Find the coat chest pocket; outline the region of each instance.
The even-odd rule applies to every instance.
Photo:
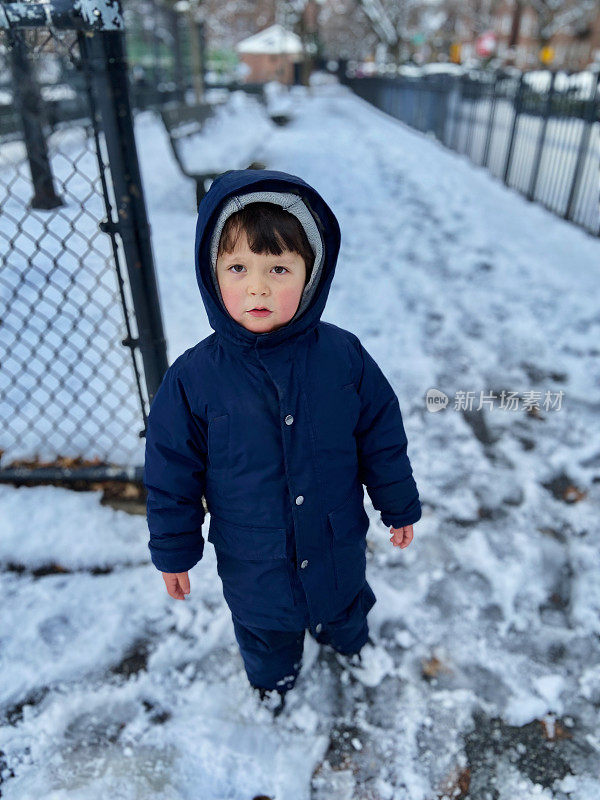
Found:
[[[328,519],[332,534],[331,545],[336,588],[351,600],[361,588],[365,580],[366,562],[366,534],[369,528],[369,518],[364,508],[361,492],[354,490],[349,498],[340,506],[332,511],[328,512]]]
[[[345,458],[351,457],[355,447],[355,443],[352,438],[360,416],[360,398],[353,383],[333,385],[323,400],[316,399],[311,411],[316,424],[317,432],[319,441],[327,452],[340,454],[343,450]],[[319,398],[319,393],[315,391],[315,398]]]
[[[227,478],[230,462],[230,418],[228,414],[216,416],[209,420],[208,429],[208,461],[209,477],[219,480]]]

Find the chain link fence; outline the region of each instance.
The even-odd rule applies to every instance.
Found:
[[[0,282],[2,317],[0,332],[0,480],[39,476],[132,478],[140,476],[143,459],[143,438],[149,403],[168,365],[128,97],[119,8],[113,0],[104,6],[105,15],[80,3],[77,13],[69,3],[44,4],[36,18],[36,5],[2,3],[0,9]],[[67,103],[70,114],[53,115],[51,98]],[[39,90],[52,85],[53,94]]]

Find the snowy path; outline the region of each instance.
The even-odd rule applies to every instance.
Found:
[[[374,689],[357,681],[307,635],[302,673],[284,714],[274,722],[250,695],[210,545],[191,575],[192,594],[184,604],[171,600],[147,555],[145,519],[99,505],[97,495],[45,487],[16,489],[0,486],[2,611],[0,617],[0,784],[3,800],[87,800],[110,797],[167,800],[249,800],[259,793],[280,800],[431,800],[470,779],[469,798],[595,800],[600,794],[600,444],[597,433],[600,392],[598,287],[600,268],[600,242],[520,197],[468,162],[389,118],[336,85],[296,91],[297,121],[266,136],[262,158],[268,167],[298,173],[321,192],[339,218],[343,245],[324,319],[356,332],[387,374],[399,395],[424,512],[408,549],[396,550],[366,497],[371,523],[367,574],[378,600],[369,617],[373,637],[393,656],[394,670]],[[176,171],[162,129],[151,114],[142,114],[137,129],[171,359],[210,333],[193,268],[194,190]],[[520,392],[519,410],[454,411],[455,391],[482,393]],[[528,415],[522,408],[523,393],[564,391],[561,408]],[[437,414],[426,411],[424,395],[432,386],[450,395],[449,407]],[[587,493],[578,503],[560,499],[570,483]],[[53,561],[67,571],[43,575]]]

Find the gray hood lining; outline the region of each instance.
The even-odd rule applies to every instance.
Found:
[[[220,213],[213,231],[210,247],[211,275],[216,292],[223,309],[227,312],[218,283],[216,267],[218,248],[222,231],[228,217],[251,203],[258,202],[265,202],[274,203],[295,216],[303,226],[315,257],[314,264],[310,278],[304,289],[297,311],[287,325],[298,318],[308,305],[318,284],[324,265],[324,250],[321,235],[312,213],[301,197],[293,193],[266,191],[259,191],[240,195],[232,196],[224,206]]]

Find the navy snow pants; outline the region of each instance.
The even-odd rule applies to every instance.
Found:
[[[301,668],[305,633],[306,629],[294,631],[267,630],[246,625],[242,623],[232,614],[235,635],[238,643],[249,682],[254,687],[287,691],[293,688]],[[347,609],[339,616],[327,623],[323,623],[318,631],[309,626],[309,632],[317,642],[328,645],[338,652],[347,655],[359,652],[368,639],[369,631],[366,616],[376,602],[376,597],[367,582]]]

